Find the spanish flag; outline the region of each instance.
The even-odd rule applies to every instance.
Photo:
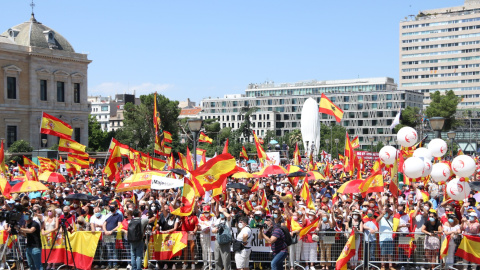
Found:
[[[355,149],[360,147],[359,141],[359,137],[357,135],[351,142],[352,148]]]
[[[199,138],[199,142],[203,142],[207,143],[212,144],[213,140],[204,133],[202,132],[200,132]]]
[[[291,232],[295,231],[299,231],[303,228],[302,227],[298,222],[293,219],[293,217],[289,218],[291,219],[287,219],[287,227]]]
[[[307,181],[304,181],[301,191],[300,195],[309,209],[311,209],[315,210],[315,206],[311,197],[310,189],[309,185]]]
[[[23,157],[24,167],[31,167],[38,168],[38,165],[33,162],[33,161],[28,158],[24,156]]]
[[[261,163],[263,163],[268,158],[264,150],[261,145],[259,140],[255,132],[256,131],[252,131],[254,136],[255,143],[257,151],[258,158],[259,158]]]
[[[40,163],[40,170],[43,171],[47,170],[48,171],[54,171],[56,166],[54,162],[48,158],[38,157],[37,157]]]
[[[81,168],[88,169],[89,167],[89,161],[85,160],[83,160],[74,156],[70,155],[67,156],[67,161],[74,162],[77,166],[78,164]]]
[[[118,147],[121,154],[121,155],[126,156],[128,156],[130,152],[130,149],[128,145],[122,144],[114,138],[112,138],[108,151],[111,152],[114,150],[115,146],[117,146]]]
[[[68,175],[72,177],[76,175],[78,171],[82,170],[81,169],[81,166],[78,164],[74,162],[68,161],[69,160],[65,161],[65,164]]]
[[[224,148],[222,152],[222,154],[224,154],[228,153],[228,146],[229,140],[228,137],[225,143]]]
[[[163,131],[164,139],[165,142],[168,143],[172,143],[172,137],[171,133],[167,131]]]
[[[339,122],[342,120],[344,112],[322,93],[321,98],[321,100],[319,106],[319,112],[322,113],[334,116],[337,122]]]
[[[216,189],[222,188],[223,183],[226,181],[226,178],[237,171],[235,158],[229,154],[222,154],[211,159],[191,173],[192,177],[196,178],[203,187],[205,191],[214,190],[211,196],[214,196],[222,193],[221,191],[216,194]]]
[[[265,209],[267,209],[268,203],[267,204],[267,199],[266,194],[264,189],[262,193],[261,191],[262,195],[260,205]]]
[[[6,198],[10,198],[11,185],[9,183],[6,179],[4,175],[0,174],[0,189],[2,193],[5,197]]]
[[[84,155],[85,153],[86,146],[79,143],[75,141],[68,138],[60,138],[59,143],[58,150],[60,151],[73,153],[77,154]]]
[[[192,160],[192,156],[190,151],[188,147],[187,148],[186,158],[186,162],[188,169],[188,171],[193,171],[194,169],[193,163]],[[196,162],[196,158],[195,161],[193,162]]]
[[[245,207],[249,212],[250,210],[250,212],[254,210],[254,208],[251,202],[252,201],[249,201],[245,202]]]
[[[354,256],[356,252],[355,249],[356,249],[355,244],[355,230],[352,230],[352,231],[346,244],[342,251],[342,252],[337,260],[335,269],[338,270],[347,270],[347,264],[350,259]]]
[[[44,112],[42,117],[40,133],[47,134],[55,136],[62,138],[71,138],[73,131],[72,127],[68,124],[59,119]]]
[[[384,191],[384,187],[383,178],[381,170],[377,171],[371,175],[360,184],[358,188],[364,198],[367,193],[379,192],[383,192]]]
[[[152,257],[153,260],[170,260],[172,257],[181,255],[181,251],[187,246],[187,232],[183,231],[179,231],[166,234],[157,234],[153,236],[153,245],[154,247]]]
[[[4,177],[5,176],[7,175],[5,163],[4,145],[4,144],[3,140],[1,140],[0,153],[0,173],[3,173]]]
[[[255,192],[259,190],[259,187],[260,179],[256,181],[250,190],[251,193]]]
[[[202,156],[206,151],[206,150],[199,148],[197,148],[196,151],[196,155],[198,155]]]
[[[451,238],[451,235],[447,235],[442,243],[442,245],[440,251],[440,255],[442,259],[448,255],[448,249]]]
[[[171,212],[171,214],[178,216],[190,216],[194,208],[196,193],[193,184],[189,178],[185,177],[184,179],[184,183],[182,195],[181,200],[182,206],[178,208]]]
[[[309,225],[300,230],[299,235],[300,238],[312,231],[316,229],[318,227],[319,223],[319,221],[321,217],[319,217]]]
[[[247,152],[244,146],[242,146],[242,151],[240,153],[240,157],[242,157],[248,161],[249,160]]]
[[[298,146],[298,142],[297,141],[294,153],[294,160],[293,158],[294,165],[298,165],[297,166],[301,164],[301,157]]]
[[[117,164],[119,162],[121,162],[121,156],[120,149],[119,147],[115,147],[113,151],[112,151],[104,169],[104,173],[108,175],[107,176],[109,180],[113,180],[118,169]]]
[[[460,257],[468,261],[476,264],[480,264],[480,236],[468,235],[464,235],[464,236],[455,254],[455,256]]]

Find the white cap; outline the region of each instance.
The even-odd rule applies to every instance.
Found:
[[[477,217],[477,213],[476,212],[473,212],[469,213],[469,216]]]
[[[254,215],[262,215],[264,214],[260,211],[256,211],[255,210]]]

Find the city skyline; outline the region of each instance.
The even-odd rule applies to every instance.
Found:
[[[384,1],[305,2],[292,4],[285,1],[269,2],[215,3],[197,2],[169,3],[149,1],[138,5],[128,2],[110,2],[84,1],[80,3],[57,1],[36,1],[34,11],[37,19],[65,36],[73,45],[76,52],[89,54],[89,59],[93,60],[89,67],[89,95],[111,95],[136,90],[137,96],[157,91],[171,99],[183,100],[188,97],[197,102],[206,97],[222,97],[226,94],[244,93],[249,83],[261,83],[268,80],[277,83],[310,80],[332,80],[387,76],[399,83],[398,56],[399,22],[409,15],[415,15],[422,10],[463,5],[463,0],[449,1],[412,1],[390,2],[386,6]],[[4,5],[9,11],[0,23],[2,32],[29,19],[31,10],[28,1],[11,1]]]

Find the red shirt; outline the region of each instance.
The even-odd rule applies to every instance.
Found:
[[[181,230],[184,231],[194,231],[197,226],[198,226],[199,222],[197,216],[193,215],[194,216],[190,216],[182,217],[182,221]]]

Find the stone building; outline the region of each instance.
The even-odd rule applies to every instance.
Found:
[[[32,12],[30,20],[10,28],[0,35],[0,87],[2,94],[0,94],[0,137],[5,139],[7,149],[15,140],[24,140],[29,142],[34,149],[42,147],[49,147],[59,142],[57,137],[39,133],[42,111],[50,114],[70,124],[73,129],[72,139],[86,145],[88,144],[88,116],[90,112],[87,100],[87,88],[88,66],[91,62],[86,54],[76,53],[71,44],[59,33],[36,20]],[[46,145],[42,145],[42,139],[47,139]]]

